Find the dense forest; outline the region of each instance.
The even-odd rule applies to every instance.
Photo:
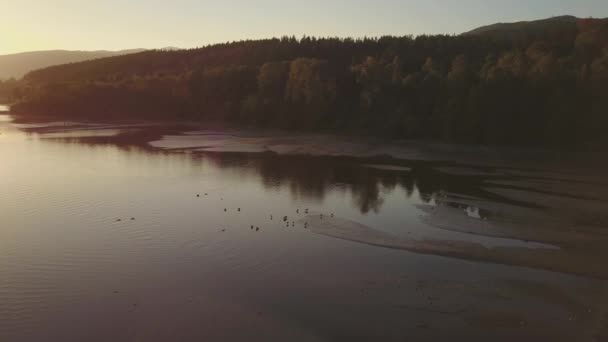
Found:
[[[166,120],[199,120],[260,127],[379,135],[392,138],[424,139],[473,144],[574,148],[608,145],[608,20],[559,17],[535,22],[493,25],[460,35],[413,36],[353,39],[293,37],[219,44],[191,50],[153,51],[52,67],[31,72],[18,82],[9,84],[13,112],[21,116],[73,117],[92,119],[140,118]]]
[[[10,78],[6,80],[0,80],[0,103],[6,103],[10,102],[14,97],[18,98],[20,97],[18,89],[20,88],[21,84],[14,78]]]

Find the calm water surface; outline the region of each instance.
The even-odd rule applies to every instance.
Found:
[[[0,114],[0,341],[366,341],[487,340],[512,340],[591,341],[606,334],[607,289],[602,275],[552,270],[550,266],[527,267],[519,262],[490,262],[472,257],[452,257],[374,246],[374,234],[339,238],[308,227],[306,209],[315,216],[322,214],[327,221],[355,222],[399,241],[464,241],[487,249],[515,248],[534,253],[569,253],[558,237],[522,239],[508,234],[487,234],[467,232],[468,226],[488,222],[525,225],[529,230],[548,219],[547,208],[537,208],[538,199],[519,200],[482,189],[479,177],[443,173],[424,163],[411,163],[401,167],[380,167],[373,162],[345,158],[280,156],[264,153],[223,153],[201,154],[162,151],[114,144],[93,144],[65,138],[111,136],[126,131],[120,128],[35,134],[11,123],[8,116]],[[572,214],[572,225],[591,226],[602,236],[604,197],[592,201],[600,207]],[[442,229],[440,222],[464,222],[465,229]],[[444,210],[446,216],[429,219],[429,208]],[[549,199],[568,200],[568,196],[540,192]],[[588,211],[594,212],[593,223],[577,221],[576,217],[588,217]],[[591,257],[606,262],[605,254],[592,252]],[[501,190],[522,191],[520,186],[502,186]]]

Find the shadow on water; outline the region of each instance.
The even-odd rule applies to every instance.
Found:
[[[528,191],[544,195],[551,195],[582,200],[606,201],[602,198],[596,198],[591,195],[574,195],[563,192],[536,189],[529,186],[508,184],[509,182],[522,183],[533,181],[561,181],[551,176],[533,172],[520,174],[527,169],[489,167],[449,161],[401,160],[388,157],[361,158],[349,157],[297,155],[281,155],[271,152],[254,153],[240,152],[200,152],[187,149],[159,149],[149,145],[149,141],[160,140],[164,135],[178,134],[188,130],[188,125],[143,125],[134,125],[115,134],[97,136],[61,137],[42,137],[46,140],[88,146],[111,145],[131,153],[150,154],[163,154],[181,152],[194,163],[198,160],[205,160],[222,169],[257,174],[266,188],[287,186],[294,198],[304,198],[321,202],[329,192],[337,187],[350,191],[355,205],[362,213],[379,212],[384,202],[383,195],[401,187],[409,197],[416,195],[425,203],[433,203],[449,194],[538,210],[547,209],[542,203],[514,198],[486,190],[488,183],[497,182],[492,186],[500,189]],[[58,131],[53,127],[22,128],[29,136]],[[443,203],[461,209],[468,209],[457,202],[443,201]],[[68,131],[75,131],[88,128],[74,125]],[[451,172],[451,169],[466,169],[465,173]],[[468,208],[478,211],[488,217],[487,212],[478,208]],[[114,127],[91,127],[97,131]],[[390,165],[390,167],[372,167],[375,165]]]

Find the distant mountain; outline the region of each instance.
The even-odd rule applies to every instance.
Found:
[[[473,36],[473,35],[490,37],[509,40],[515,42],[525,42],[533,40],[564,40],[564,38],[569,38],[576,37],[585,22],[602,22],[607,23],[608,19],[578,18],[574,16],[559,16],[546,19],[531,21],[524,21],[509,23],[499,23],[477,28],[471,31],[462,34],[466,36]]]
[[[111,51],[78,51],[58,50],[40,51],[28,52],[4,55],[0,55],[0,79],[16,78],[20,78],[27,73],[33,70],[44,68],[51,66],[84,61],[88,60],[136,53],[146,51],[143,49],[129,49],[131,50]]]
[[[465,33],[463,35],[484,34],[503,34],[510,32],[534,29],[545,29],[549,27],[560,27],[576,25],[576,24],[580,19],[573,16],[559,16],[545,19],[530,21],[524,21],[508,23],[497,23],[480,27]]]

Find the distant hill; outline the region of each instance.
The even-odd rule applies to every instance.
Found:
[[[587,22],[602,23],[608,23],[608,19],[604,19],[578,18],[574,16],[559,16],[546,19],[530,21],[523,21],[511,23],[498,23],[480,27],[468,32],[463,33],[464,36],[480,36],[489,37],[497,39],[505,39],[513,42],[520,43],[536,40],[545,40],[562,41],[574,38],[580,33],[581,26]]]
[[[0,79],[16,78],[20,78],[27,73],[33,70],[39,69],[55,65],[78,62],[95,59],[135,53],[146,51],[143,49],[130,49],[132,50],[110,51],[78,51],[58,50],[40,51],[28,52],[4,55],[0,55]]]
[[[582,19],[572,16],[559,16],[545,19],[530,21],[524,21],[509,23],[497,23],[477,28],[463,34],[465,35],[484,34],[512,34],[513,32],[538,29],[536,30],[559,27],[559,28],[576,26],[576,23]]]

